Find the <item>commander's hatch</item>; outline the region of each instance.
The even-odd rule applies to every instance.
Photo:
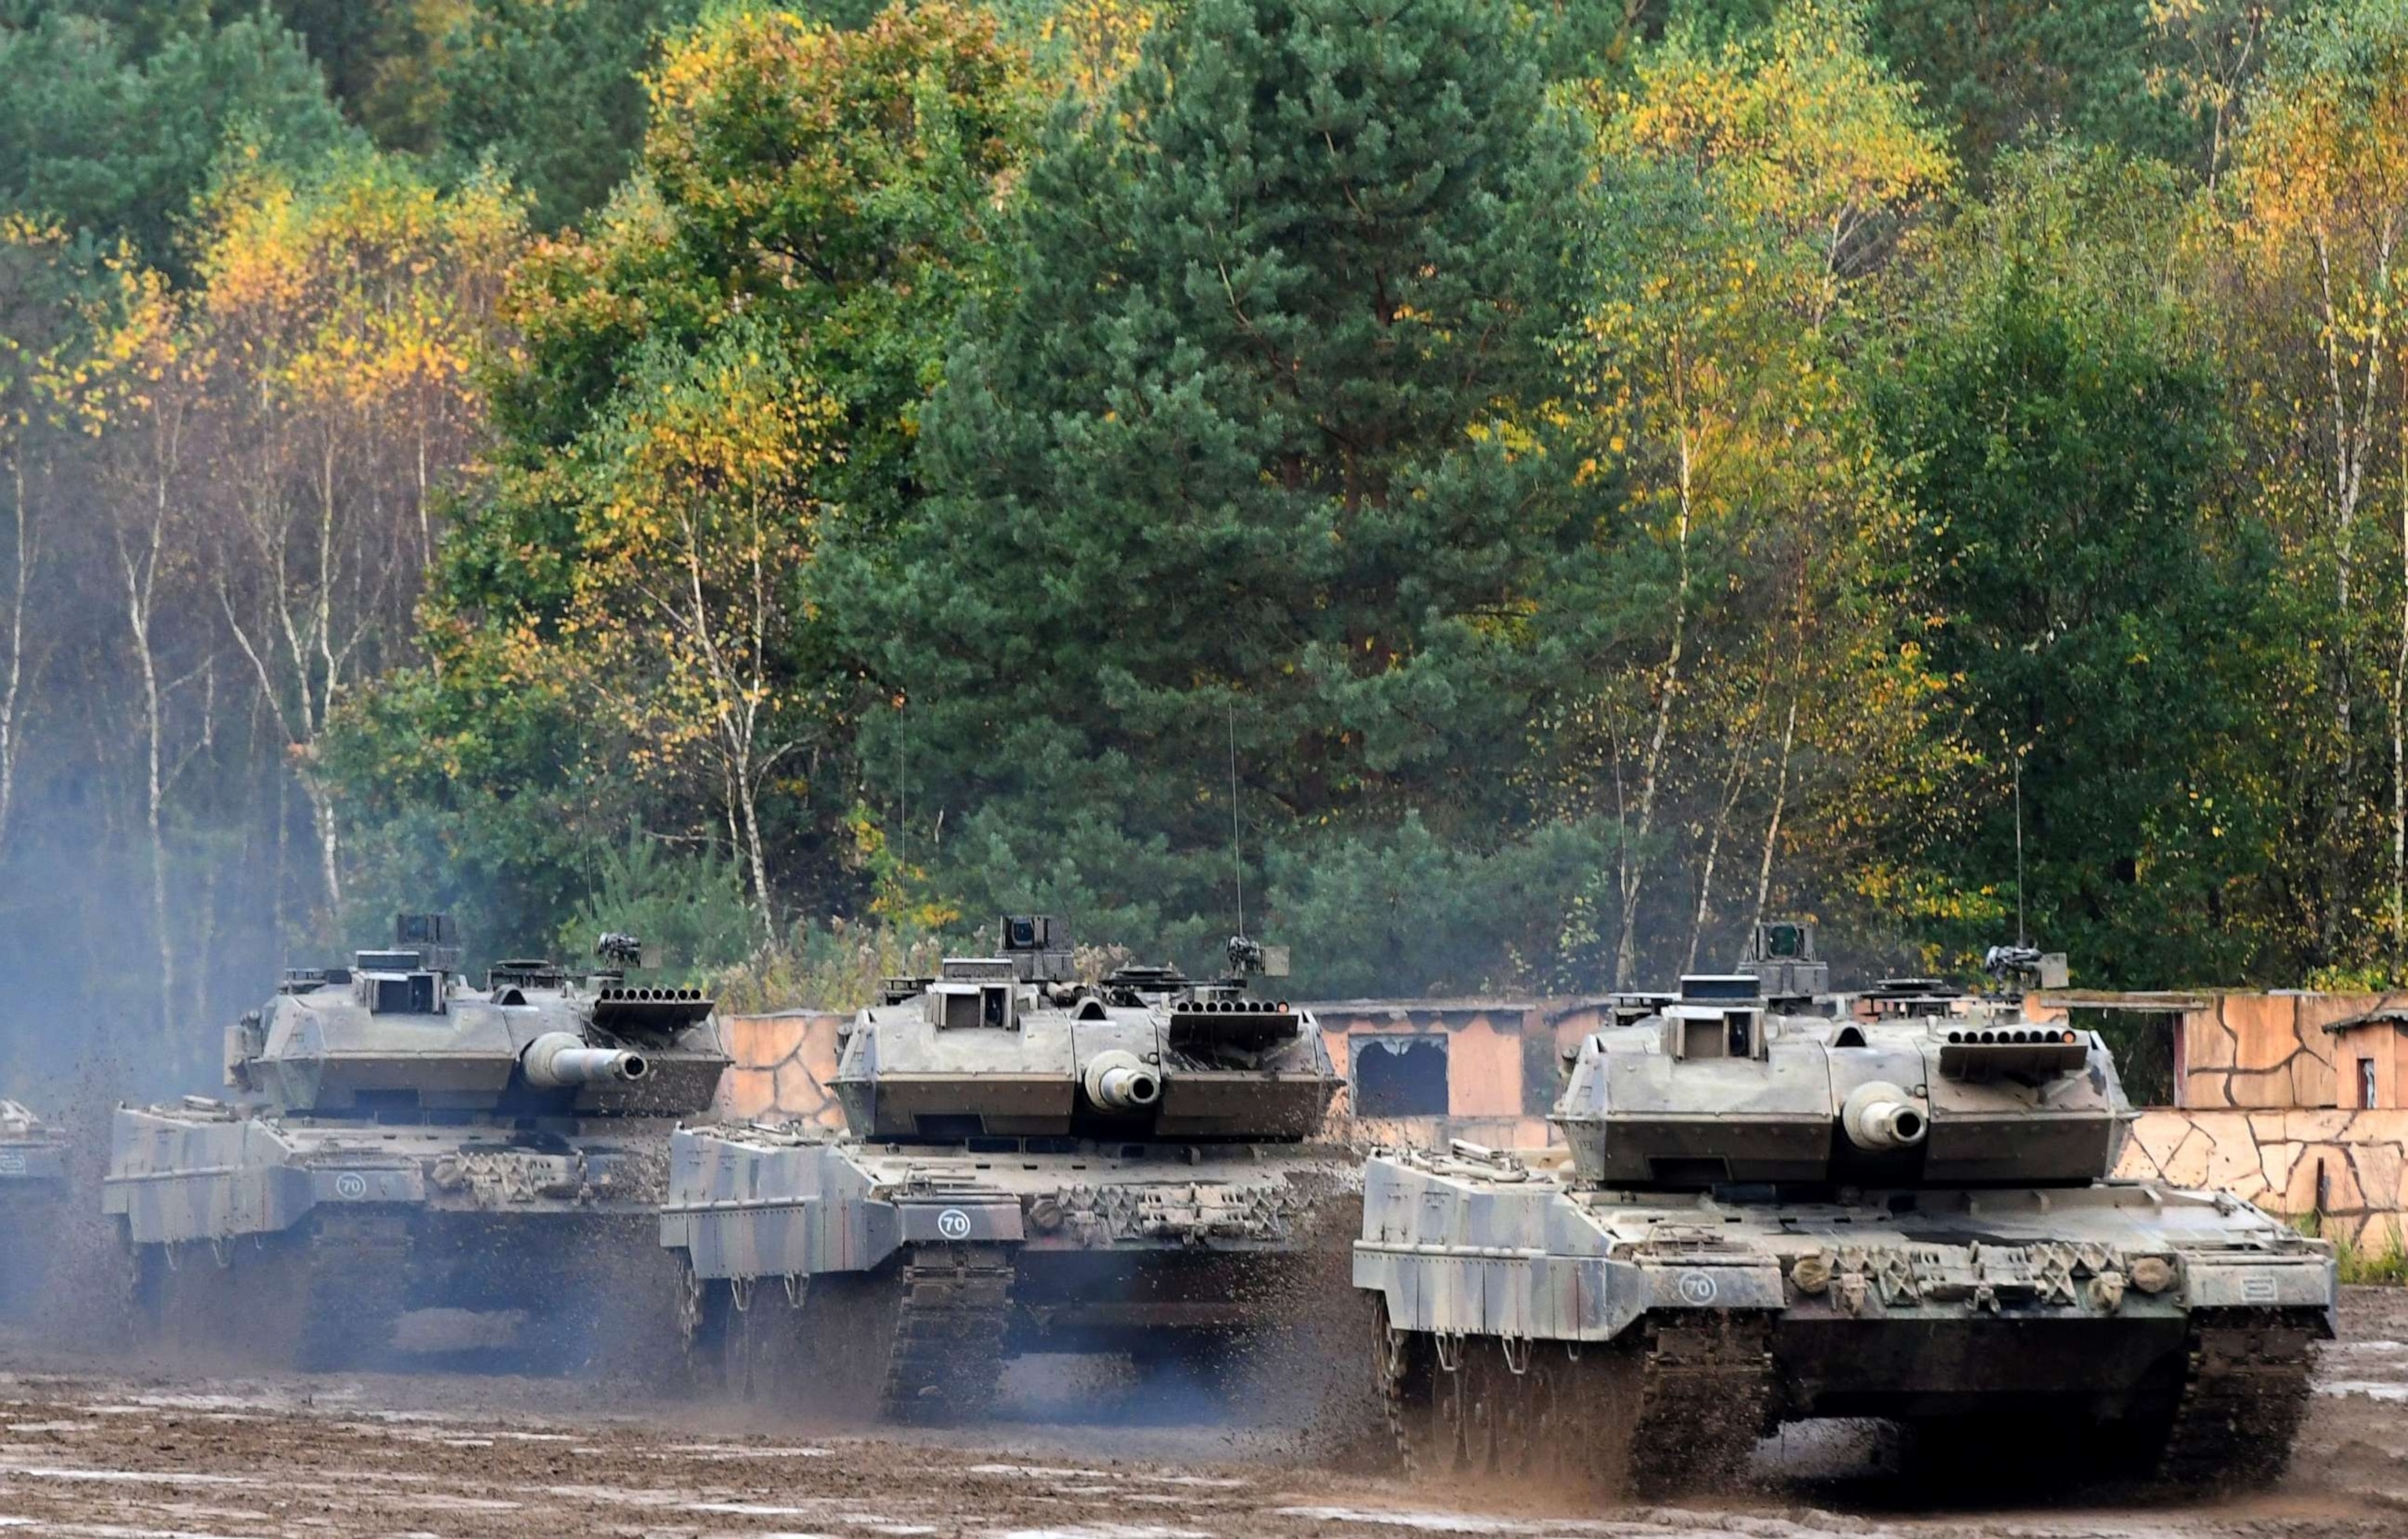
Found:
[[[422,968],[420,954],[414,951],[391,950],[356,952],[351,973],[352,997],[372,1014],[431,1015],[444,1014],[443,973]]]
[[[924,997],[930,1023],[940,1029],[1011,1029],[1017,1026],[1018,971],[1011,957],[986,958],[947,958],[942,962],[939,977],[930,985]]]

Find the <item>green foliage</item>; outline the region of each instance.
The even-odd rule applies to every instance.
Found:
[[[477,0],[446,37],[437,74],[442,99],[439,139],[452,157],[470,165],[490,156],[531,197],[538,226],[556,229],[602,206],[630,169],[640,149],[648,112],[642,77],[656,66],[663,38],[688,26],[699,9],[698,0]]]
[[[0,78],[11,82],[0,98],[0,207],[50,218],[109,242],[124,237],[154,264],[172,256],[179,227],[228,145],[239,141],[276,161],[303,165],[351,139],[297,38],[269,19],[244,16],[222,24],[167,31],[144,51],[105,21],[60,8],[47,11],[25,28],[0,26]]]
[[[1294,947],[1297,992],[1313,998],[1376,997],[1408,991],[1463,996],[1498,988],[1558,988],[1585,980],[1549,973],[1547,964],[1568,952],[1578,953],[1581,895],[1611,859],[1618,831],[1607,822],[1542,825],[1526,836],[1484,848],[1441,843],[1414,813],[1393,830],[1279,850],[1268,860],[1269,900],[1283,940]]]
[[[347,718],[361,740],[341,760],[362,795],[379,797],[397,757],[407,798],[517,807],[538,822],[590,826],[583,809],[594,798],[612,827],[631,817],[693,841],[758,821],[778,868],[824,901],[853,902],[849,786],[838,768],[859,675],[831,640],[818,558],[828,541],[878,542],[910,494],[918,404],[939,371],[956,309],[993,280],[987,227],[1031,118],[1021,58],[978,13],[934,5],[887,10],[858,31],[840,32],[780,10],[719,10],[669,45],[652,80],[652,121],[638,175],[584,228],[537,247],[512,281],[521,346],[493,375],[497,472],[459,513],[433,585],[428,639],[440,669],[392,679]],[[662,561],[690,554],[684,513],[731,507],[730,488],[745,487],[743,539],[708,541],[721,558],[763,556],[767,585],[754,592],[734,568],[707,569],[702,609],[682,621],[645,585]],[[749,616],[768,623],[761,676],[731,696],[710,673],[752,631]],[[755,741],[732,748],[725,729],[755,707],[768,714]],[[771,444],[752,431],[772,416],[810,425]],[[765,360],[777,365],[776,412],[757,409]],[[694,749],[736,774],[697,773]]]
[[[837,917],[824,927],[799,922],[776,948],[763,948],[743,963],[714,975],[710,984],[723,1012],[757,1013],[802,1006],[848,1013],[877,1001],[882,982],[889,977],[933,976],[945,955],[961,955],[968,943],[953,944],[941,936],[911,931],[898,926],[853,924]]]
[[[1954,131],[1956,151],[1977,178],[1985,178],[1995,158],[2020,143],[2063,132],[2096,145],[2185,165],[2204,164],[2204,136],[2167,76],[2186,60],[2183,49],[2151,22],[2150,6],[2128,0],[2000,0],[1982,5],[1930,4],[1928,0],[1880,0],[1873,7],[1873,46],[1905,75],[1922,85],[1930,107]]]
[[[2029,926],[2093,985],[2402,977],[2392,795],[2408,772],[2408,521],[2395,236],[2408,224],[2403,0],[2296,7],[2238,0],[2018,0],[1957,9],[1890,0],[1676,0],[1588,7],[1494,0],[403,0],[393,5],[0,0],[0,402],[23,523],[26,704],[0,738],[75,817],[93,913],[170,908],[212,957],[217,869],[242,867],[251,955],[269,957],[338,885],[364,940],[395,910],[451,905],[478,946],[523,951],[635,927],[746,1003],[848,1002],[999,909],[1063,912],[1084,938],[1209,968],[1237,918],[1296,947],[1299,992],[1593,988],[1715,958],[1758,909],[1818,913],[1844,961],[1948,963],[2012,927],[2020,790]],[[250,553],[243,531],[318,504],[301,444],[337,446],[340,583],[380,607],[356,648],[247,658],[236,610],[308,591],[308,561]],[[122,550],[155,471],[174,510],[155,650],[169,662],[163,855],[146,831]],[[413,246],[405,226],[442,199],[492,237]]]
[[[335,98],[381,149],[423,154],[440,143],[442,120],[449,108],[437,79],[452,29],[475,0],[389,0],[377,4],[359,4],[352,0],[270,0],[267,9],[306,41]]]
[[[635,787],[593,715],[558,690],[531,685],[509,654],[492,648],[456,647],[439,679],[428,669],[401,669],[345,700],[320,752],[321,771],[345,793],[352,839],[351,933],[374,937],[392,913],[438,908],[452,912],[477,958],[546,948],[581,897],[583,877],[621,844],[640,812]]]
[[[2386,1223],[2372,1222],[2357,1236],[2340,1235],[2331,1238],[2338,1279],[2344,1285],[2408,1286],[2408,1243],[2404,1243],[2400,1223],[2396,1217]],[[2313,1212],[2296,1216],[2293,1226],[2310,1238],[2324,1238],[2324,1215]]]
[[[849,572],[860,643],[909,694],[909,711],[872,720],[871,770],[901,755],[915,810],[976,809],[940,856],[944,876],[982,894],[1008,881],[1146,928],[1111,932],[1187,945],[1227,924],[1231,739],[1257,848],[1359,820],[1391,824],[1416,807],[1451,840],[1479,838],[1510,813],[1531,685],[1529,611],[1553,566],[1577,557],[1585,502],[1539,411],[1557,386],[1549,336],[1570,259],[1577,139],[1545,104],[1519,29],[1505,7],[1474,0],[1342,9],[1316,0],[1208,0],[1165,21],[1105,112],[1059,114],[1028,177],[1010,295],[955,359],[927,413],[927,472],[940,490],[906,525],[896,561]]]
[[[1871,391],[1881,434],[1913,507],[1898,558],[1899,602],[1928,608],[1914,635],[1949,687],[1928,730],[1954,740],[1969,768],[1937,784],[1936,839],[1914,854],[1944,885],[1927,899],[1926,935],[1968,953],[1997,935],[2016,862],[2014,781],[2019,781],[2032,932],[2072,954],[2079,975],[2175,982],[2217,978],[2247,951],[2219,922],[2218,894],[2252,873],[2260,829],[2222,747],[2250,678],[2244,661],[2262,562],[2247,541],[2224,539],[2214,498],[2234,449],[2217,378],[2158,275],[2182,206],[2167,177],[2100,153],[2062,147],[2001,162],[1996,200],[1951,230],[1922,278],[1930,289],[1902,356]]]
[[[2366,1285],[2408,1286],[2408,1244],[2403,1244],[2401,1225],[2396,1218],[2384,1227],[2382,1238],[2371,1246],[2363,1233],[2356,1240],[2336,1243],[2338,1280],[2346,1285]]]
[[[632,933],[660,950],[662,971],[646,975],[684,984],[717,975],[751,956],[758,941],[738,862],[717,847],[690,853],[671,849],[632,827],[624,843],[602,849],[588,869],[576,907],[557,934],[555,956],[574,959],[589,956],[598,936],[607,932]]]

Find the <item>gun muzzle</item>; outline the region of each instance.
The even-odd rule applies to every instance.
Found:
[[[1928,1117],[1903,1088],[1886,1082],[1871,1082],[1856,1086],[1843,1104],[1842,1119],[1845,1134],[1858,1148],[1870,1152],[1889,1152],[1920,1144],[1928,1133]]]
[[[644,1078],[650,1071],[647,1059],[632,1051],[596,1048],[586,1045],[579,1036],[566,1032],[550,1032],[538,1037],[522,1054],[522,1064],[528,1084],[538,1087],[557,1088],[609,1082],[633,1082]]]
[[[1130,1053],[1117,1049],[1099,1054],[1087,1062],[1081,1080],[1089,1100],[1103,1111],[1125,1113],[1142,1111],[1160,1100],[1162,1088],[1159,1074]]]

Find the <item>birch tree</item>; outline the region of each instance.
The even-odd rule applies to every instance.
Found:
[[[2334,614],[2331,680],[2333,781],[2326,799],[2322,940],[2329,956],[2339,948],[2347,920],[2345,863],[2361,798],[2357,781],[2357,642],[2361,525],[2380,458],[2408,434],[2408,407],[2388,375],[2401,367],[2401,247],[2408,233],[2408,5],[2380,2],[2319,9],[2286,35],[2238,144],[2233,182],[2240,211],[2233,235],[2278,351],[2287,344],[2304,356],[2292,401],[2317,424],[2300,467],[2313,466]],[[2391,928],[2394,956],[2401,951],[2403,890],[2408,888],[2408,798],[2396,788],[2408,778],[2408,741],[2392,732]],[[2408,660],[2408,534],[2402,536],[2401,657]]]
[[[56,280],[65,241],[63,231],[12,216],[0,222],[0,493],[8,498],[5,625],[0,629],[0,848],[4,848],[15,810],[18,769],[24,748],[24,713],[35,638],[27,611],[43,552],[44,529],[34,499],[42,476],[35,464],[58,410],[58,382],[66,343],[59,333],[68,314]]]
[[[1763,709],[1728,713],[1719,726],[1684,722],[1701,659],[1745,671],[1747,652],[1775,644],[1782,605],[1805,590],[1793,583],[1764,585],[1768,607],[1733,603],[1785,539],[1809,539],[1818,517],[1847,502],[1845,456],[1835,436],[1848,405],[1825,329],[1901,226],[1951,176],[1947,156],[1904,88],[1864,53],[1859,9],[1811,0],[1785,7],[1767,32],[1712,48],[1681,32],[1640,66],[1631,90],[1591,96],[1598,121],[1598,298],[1583,317],[1570,353],[1597,428],[1593,473],[1626,486],[1628,557],[1638,594],[1654,597],[1658,652],[1643,661],[1626,646],[1617,682],[1589,712],[1604,741],[1612,810],[1623,828],[1616,859],[1613,979],[1619,987],[1634,982],[1640,917],[1661,840],[1660,808],[1684,743],[1760,732]],[[1720,770],[1706,770],[1706,846],[1716,862],[1750,745],[1727,741]],[[1692,955],[1705,925],[1711,892],[1703,887],[1690,924]],[[1768,817],[1768,851],[1780,812]]]
[[[185,306],[160,273],[122,255],[109,263],[107,309],[95,313],[99,359],[79,398],[85,421],[104,441],[98,482],[119,602],[139,689],[144,833],[148,848],[150,922],[156,953],[160,1028],[172,1026],[179,972],[170,901],[166,818],[170,784],[168,708],[175,683],[163,645],[163,577],[190,562],[179,559],[189,535],[188,433],[206,369],[205,344],[187,327]]]
[[[210,580],[227,633],[281,734],[311,811],[322,891],[330,914],[343,902],[339,821],[332,787],[316,764],[319,741],[340,698],[358,681],[407,654],[411,611],[437,538],[439,469],[463,461],[480,429],[480,403],[468,374],[479,349],[495,338],[494,304],[521,236],[519,209],[498,187],[478,181],[447,195],[384,161],[361,159],[313,184],[253,170],[220,191],[209,210],[194,327],[210,354]]]
[[[579,517],[584,552],[564,634],[578,678],[624,726],[633,764],[667,783],[706,785],[718,802],[733,848],[740,852],[766,944],[781,934],[761,805],[773,775],[817,726],[809,682],[792,671],[804,570],[813,555],[824,511],[809,491],[841,410],[831,397],[786,367],[761,334],[738,326],[690,361],[656,353],[636,374],[618,422],[604,437]]]

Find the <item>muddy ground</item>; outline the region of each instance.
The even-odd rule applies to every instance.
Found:
[[[2051,1493],[2047,1471],[2034,1469],[2012,1509],[1967,1503],[1880,1473],[1872,1436],[1843,1425],[1799,1430],[1758,1448],[1750,1483],[1704,1503],[1601,1513],[1551,1501],[1544,1492],[1433,1489],[1320,1468],[1295,1435],[1142,1417],[1078,1372],[1024,1364],[1010,1383],[1018,1418],[971,1431],[869,1437],[803,1426],[762,1424],[725,1407],[649,1402],[615,1385],[451,1374],[226,1379],[146,1363],[70,1357],[24,1335],[0,1335],[0,1535],[81,1535],[95,1539],[322,1539],[400,1535],[465,1539],[558,1539],[580,1534],[876,1539],[1378,1539],[1384,1534],[1520,1539],[1732,1533],[1768,1539],[1867,1534],[1938,1539],[2408,1534],[2408,1291],[2351,1288],[2344,1299],[2344,1340],[2326,1350],[2313,1417],[2293,1474],[2281,1489],[2212,1505],[2119,1504]]]

